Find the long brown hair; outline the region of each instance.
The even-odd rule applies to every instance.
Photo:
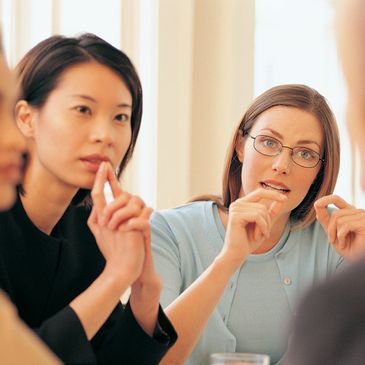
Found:
[[[335,117],[326,100],[322,95],[312,88],[305,85],[297,84],[288,84],[274,87],[268,90],[253,100],[236,129],[234,133],[228,149],[224,166],[223,176],[222,197],[208,195],[196,197],[191,200],[214,200],[222,210],[228,210],[231,203],[238,199],[241,189],[241,175],[242,165],[238,158],[236,151],[236,146],[240,134],[245,135],[249,133],[257,119],[264,111],[276,106],[284,106],[297,108],[310,113],[318,119],[322,126],[324,136],[323,157],[324,160],[316,177],[303,201],[291,212],[291,217],[294,222],[294,227],[298,228],[307,226],[315,220],[315,213],[313,205],[314,201],[321,197],[332,193],[334,189],[338,175],[340,160],[340,149],[339,134]]]

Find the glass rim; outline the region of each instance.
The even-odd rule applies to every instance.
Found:
[[[210,355],[211,360],[212,359],[220,359],[224,357],[228,360],[244,359],[249,360],[268,359],[269,361],[269,355],[264,354],[252,353],[237,353],[223,352],[221,353],[214,353]]]

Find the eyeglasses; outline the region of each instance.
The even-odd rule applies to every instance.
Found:
[[[253,139],[253,145],[255,150],[260,153],[267,156],[277,156],[282,152],[283,148],[287,148],[291,150],[291,158],[293,162],[302,167],[307,168],[314,168],[320,161],[324,162],[324,161],[317,152],[307,148],[299,147],[292,148],[288,146],[284,146],[280,141],[272,137],[264,135],[258,135],[255,137],[251,136],[248,132],[246,134]]]

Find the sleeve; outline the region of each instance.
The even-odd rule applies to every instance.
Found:
[[[78,317],[71,307],[67,306],[55,315],[48,319],[37,329],[33,329],[38,335],[59,358],[66,364],[96,364],[96,358],[92,347],[87,337],[83,327]]]
[[[157,271],[161,277],[163,284],[163,288],[161,296],[161,303],[164,308],[168,305],[181,294],[183,281],[181,271],[181,259],[177,241],[173,232],[161,213],[157,212],[154,212],[151,218],[152,246],[152,250],[155,266]]]
[[[119,304],[108,321],[103,330],[108,332],[102,343],[97,350],[98,364],[103,365],[125,364],[132,365],[157,365],[168,350],[176,341],[177,334],[161,308],[159,309],[158,320],[158,325],[161,331],[158,336],[150,337],[139,325],[134,316],[128,302],[123,312]]]

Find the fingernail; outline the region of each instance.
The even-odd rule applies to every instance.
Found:
[[[105,167],[105,163],[103,162],[101,162],[99,166],[98,172],[101,173],[104,171]]]

